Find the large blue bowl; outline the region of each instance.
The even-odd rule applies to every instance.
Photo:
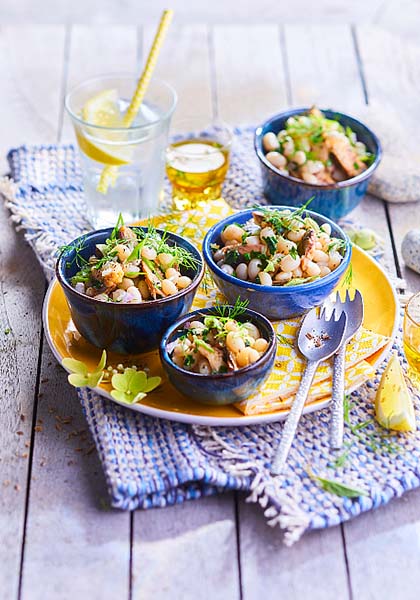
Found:
[[[223,245],[221,241],[221,233],[226,226],[233,223],[242,224],[252,218],[253,209],[248,209],[232,215],[221,221],[209,230],[203,242],[203,253],[205,261],[212,274],[215,283],[231,304],[234,304],[238,297],[249,300],[249,308],[261,313],[270,319],[276,320],[289,318],[300,315],[315,306],[320,305],[336,286],[349,265],[351,257],[351,242],[343,230],[331,220],[307,209],[303,214],[312,218],[319,224],[328,223],[331,227],[331,235],[344,240],[346,244],[343,260],[337,268],[326,276],[312,282],[294,286],[266,286],[239,279],[224,272],[213,260],[212,244]],[[267,208],[278,209],[291,209],[286,206],[272,206]]]
[[[217,314],[214,307],[195,311],[183,317],[173,324],[163,336],[160,346],[160,354],[162,365],[174,387],[183,394],[201,403],[219,406],[242,401],[251,396],[262,384],[267,378],[272,370],[276,354],[277,342],[274,330],[270,322],[263,316],[248,309],[237,319],[240,323],[250,321],[257,326],[263,338],[267,340],[269,344],[265,353],[254,363],[238,370],[222,374],[205,375],[188,371],[177,366],[170,357],[167,349],[169,344],[182,334],[185,324],[203,316]]]
[[[262,138],[268,132],[277,133],[285,128],[286,121],[290,117],[306,113],[311,109],[308,108],[300,108],[283,112],[270,118],[255,130],[254,147],[260,162],[264,194],[271,203],[277,205],[300,206],[312,197],[311,209],[330,218],[337,220],[352,211],[360,202],[366,193],[369,181],[373,173],[380,163],[382,152],[380,142],[374,133],[365,125],[351,116],[333,110],[321,110],[327,118],[338,120],[344,127],[348,126],[357,134],[357,139],[365,144],[369,152],[375,155],[374,162],[362,173],[345,181],[329,185],[312,185],[292,176],[283,174],[266,159],[262,144]]]
[[[111,235],[112,227],[91,232],[75,240],[61,253],[56,264],[56,275],[66,297],[74,324],[83,337],[97,347],[124,354],[135,354],[157,349],[162,335],[171,324],[190,310],[194,296],[204,273],[204,267],[201,255],[195,247],[185,239],[172,233],[166,233],[166,240],[171,245],[175,244],[188,250],[197,259],[196,268],[184,271],[193,281],[189,287],[172,296],[136,304],[123,304],[99,301],[76,291],[71,285],[69,281],[78,270],[74,247],[82,246],[81,256],[87,260],[94,253],[96,244],[103,243]],[[157,230],[161,235],[164,231]]]

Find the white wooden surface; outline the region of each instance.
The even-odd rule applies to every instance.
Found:
[[[0,359],[2,378],[0,413],[0,600],[65,599],[214,599],[300,598],[394,600],[417,598],[420,581],[420,492],[413,492],[385,508],[328,531],[312,532],[291,549],[283,547],[280,531],[268,528],[259,508],[245,503],[243,495],[227,494],[165,509],[130,514],[106,509],[107,495],[101,469],[75,395],[41,339],[40,311],[45,285],[38,265],[19,234],[14,232],[3,214],[0,226]],[[271,22],[267,25],[177,26],[172,31],[158,67],[160,76],[171,81],[180,94],[177,118],[199,113],[204,120],[217,114],[234,123],[254,123],[287,105],[317,102],[350,111],[365,102],[361,73],[365,76],[368,98],[395,104],[415,115],[420,84],[419,49],[411,41],[374,27],[351,28],[343,25],[287,25]],[[62,112],[62,93],[77,81],[107,71],[134,70],[149,46],[153,28],[132,22],[126,26],[10,26],[0,28],[0,106],[1,122],[0,151],[1,171],[6,171],[5,154],[11,145],[69,139],[72,133]],[[398,253],[403,233],[414,225],[415,206],[386,206],[381,200],[366,198],[352,216],[380,231],[387,241],[389,261],[393,262],[391,235],[398,254],[395,271],[404,274],[413,289],[420,289],[420,277],[404,268]]]

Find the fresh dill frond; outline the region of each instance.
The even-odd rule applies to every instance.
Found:
[[[80,270],[84,265],[86,265],[88,261],[82,256],[81,252],[85,249],[86,245],[86,236],[83,236],[76,241],[70,244],[61,246],[58,250],[60,254],[65,253],[69,253],[74,252],[74,256],[71,261],[67,261],[67,266],[71,266],[75,263]]]
[[[214,310],[219,319],[224,319],[228,320],[231,319],[235,319],[243,314],[246,310],[249,304],[249,299],[241,300],[239,295],[236,300],[234,305],[232,306],[226,304],[222,304],[218,302],[214,305]]]

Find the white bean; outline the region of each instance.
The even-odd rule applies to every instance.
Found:
[[[128,288],[126,292],[132,296],[132,298],[129,303],[139,303],[142,301],[142,297],[140,292],[138,288],[134,286],[132,286]]]
[[[122,281],[119,285],[119,288],[123,289],[121,290],[126,290],[130,287],[133,286],[133,282],[132,279],[125,277],[124,277]]]
[[[171,254],[167,253],[160,253],[157,257],[157,259],[162,267],[166,270],[168,268],[169,268],[172,263],[174,259],[174,258]]]
[[[324,225],[321,225],[320,229],[329,236],[331,235],[331,228],[330,224],[326,223],[322,224]]]
[[[248,245],[260,244],[260,239],[258,236],[254,235],[251,235],[247,237],[245,241],[245,245],[250,246]]]
[[[117,255],[120,262],[124,262],[130,255],[132,251],[129,247],[123,244],[117,244],[115,247],[116,252],[117,250]]]
[[[254,342],[253,347],[256,350],[260,353],[262,353],[266,351],[268,345],[268,341],[266,339],[262,338],[259,338]]]
[[[244,367],[248,365],[249,363],[248,352],[249,348],[245,346],[245,348],[237,353],[235,358],[238,365],[238,367]]]
[[[304,229],[300,229],[296,231],[289,231],[287,235],[288,239],[294,242],[300,242],[303,237],[305,233],[305,231]]]
[[[292,273],[290,272],[280,272],[276,274],[274,280],[279,283],[282,284],[286,283],[292,279]]]
[[[329,274],[331,271],[329,267],[324,265],[320,265],[320,276],[323,277]]]
[[[312,174],[306,173],[302,173],[302,179],[307,183],[314,185],[318,185],[319,183],[319,182],[316,176]]]
[[[308,260],[306,264],[306,272],[309,277],[314,277],[319,276],[320,272],[320,268],[317,264],[310,260]]]
[[[310,174],[314,174],[318,173],[324,169],[324,165],[322,161],[312,160],[308,160],[302,171],[303,172]]]
[[[245,348],[245,342],[243,338],[236,332],[230,331],[226,337],[226,345],[228,349],[235,354],[236,354]]]
[[[242,237],[245,232],[242,228],[235,224],[229,224],[223,231],[221,235],[222,240],[225,242],[235,240],[240,242],[242,241]]]
[[[290,138],[290,140],[285,141],[282,146],[283,154],[288,158],[292,156],[295,150],[294,142]]]
[[[233,275],[234,271],[233,267],[227,264],[223,264],[221,267],[222,271],[229,275]]]
[[[277,150],[279,147],[279,142],[276,135],[272,132],[268,132],[263,136],[262,141],[263,147],[266,152],[271,152],[269,151]]]
[[[255,349],[251,347],[252,348],[248,348],[248,362],[251,364],[255,363],[260,357],[260,353]]]
[[[237,322],[234,320],[228,320],[225,325],[225,329],[229,332],[239,331],[239,326]]]
[[[130,277],[131,278],[137,277],[138,276],[140,272],[140,268],[132,263],[126,263],[123,267],[123,268],[125,275]]]
[[[203,322],[196,320],[197,321],[192,321],[190,324],[190,328],[195,329],[199,329],[201,330],[206,328],[205,324]]]
[[[314,250],[312,253],[312,260],[315,262],[320,263],[318,262],[324,263],[322,262],[327,263],[329,259],[329,255],[321,250]]]
[[[162,282],[162,292],[167,296],[173,295],[177,293],[177,288],[174,282],[169,279],[164,279]]]
[[[297,248],[297,246],[295,242],[282,238],[280,238],[277,245],[277,251],[280,253],[284,254],[288,254],[292,248]]]
[[[268,272],[261,271],[258,275],[258,278],[261,285],[268,286],[272,286],[272,279]]]
[[[294,258],[290,255],[286,255],[281,259],[280,263],[280,267],[282,271],[287,272],[291,272],[300,266],[300,258],[298,257]]]
[[[157,257],[156,249],[155,251],[153,248],[146,246],[144,246],[141,251],[141,256],[146,259],[151,260],[155,260]]]
[[[306,154],[302,150],[298,150],[293,156],[293,162],[300,166],[305,164],[306,160]]]
[[[236,275],[239,279],[243,280],[247,280],[248,274],[248,265],[247,267],[246,263],[240,263],[236,268]]]
[[[191,278],[187,276],[181,276],[176,282],[177,287],[180,289],[184,289],[188,287],[192,282]]]
[[[85,284],[82,282],[77,282],[75,286],[75,290],[80,293],[85,293]]]
[[[293,271],[292,274],[294,278],[300,278],[304,275],[303,274],[301,267],[299,267]]]
[[[332,270],[334,270],[340,263],[342,259],[342,257],[340,253],[336,251],[332,250],[334,251],[329,252],[329,256],[328,267]]]
[[[257,339],[262,336],[260,336],[260,332],[257,326],[250,322],[243,323],[243,327],[247,332],[250,337],[254,339]]]
[[[275,237],[275,233],[271,227],[265,227],[260,231],[260,235],[259,233],[261,239],[271,237]]]
[[[257,258],[254,258],[249,262],[248,267],[248,274],[250,281],[254,281],[259,273],[260,273],[262,265],[261,261]]]
[[[216,263],[219,261],[224,259],[224,252],[220,249],[213,253],[213,258]]]
[[[170,279],[172,281],[176,284],[178,280],[180,277],[180,273],[175,268],[169,267],[165,272],[165,277],[166,279]]]
[[[103,302],[107,302],[109,301],[109,297],[104,293],[102,293],[95,296],[95,299]]]
[[[266,155],[266,159],[275,167],[280,170],[284,169],[287,163],[287,161],[286,157],[278,152],[268,152]]]

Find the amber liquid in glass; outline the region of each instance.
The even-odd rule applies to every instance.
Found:
[[[229,151],[219,143],[210,139],[197,138],[190,140],[173,143],[167,153],[166,173],[172,185],[172,196],[174,208],[178,210],[184,210],[202,205],[209,200],[214,200],[221,197],[221,187],[226,175],[229,164]]]

